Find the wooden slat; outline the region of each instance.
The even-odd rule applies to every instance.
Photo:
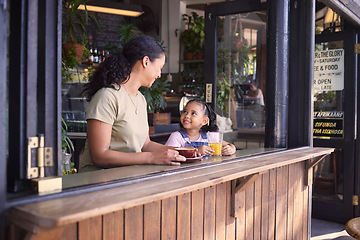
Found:
[[[124,212],[125,211],[122,210],[103,215],[103,240],[122,240],[124,235]]]
[[[236,235],[235,237],[236,230],[235,232],[236,226],[236,221],[235,217],[232,216],[233,206],[235,206],[232,201],[235,201],[235,194],[233,200],[231,199],[233,195],[231,192],[232,191],[232,187],[231,185],[233,181],[228,181],[230,182],[225,183],[226,189],[226,220],[225,224],[226,228],[225,227],[226,233],[226,240],[235,240]]]
[[[124,217],[125,221],[124,226],[125,226],[124,231],[124,238],[126,239],[139,240],[143,238],[143,205],[138,206],[134,207],[124,210]]]
[[[268,223],[269,217],[269,206],[268,208],[269,202],[270,180],[270,175],[269,171],[263,174],[262,175],[262,187],[261,206],[261,239],[268,239],[268,235],[269,229],[268,231],[269,225],[269,221]]]
[[[254,197],[254,239],[261,240],[261,204],[262,200],[261,195],[262,190],[261,183],[262,185],[262,180],[261,175],[254,183],[255,186]]]
[[[245,189],[245,239],[249,239],[249,240],[254,238],[254,183],[252,183],[249,187]]]
[[[294,204],[294,182],[295,184],[294,177],[294,171],[296,163],[291,165],[289,165],[288,172],[288,200],[287,219],[287,238],[289,239],[293,239],[293,224]]]
[[[191,206],[192,204],[191,213],[191,240],[203,240],[204,222],[204,218],[203,220],[204,214],[204,189],[200,189],[193,192],[192,191],[191,198]]]
[[[79,240],[86,240],[90,239],[95,240],[101,240],[102,238],[102,217],[100,216],[96,217],[93,217],[79,222],[78,227]]]
[[[209,187],[205,189],[204,210],[204,239],[209,240],[215,239],[215,187]]]
[[[284,167],[279,167],[281,168],[277,168],[276,191],[276,207],[275,205],[276,211],[276,218],[275,239],[282,240],[282,239],[286,239],[286,221],[287,223],[286,216],[286,198],[285,191],[284,193],[285,186],[284,171],[285,171]]]
[[[170,198],[165,199],[162,201],[161,218],[161,239],[176,239],[176,197],[172,197]]]
[[[155,201],[157,202],[152,202],[144,205],[144,240],[157,240],[161,238],[161,229],[160,231],[161,223],[161,202],[159,201]]]
[[[269,209],[268,222],[268,239],[275,239],[275,209],[276,189],[276,169],[272,169],[269,171],[270,175],[270,181],[269,198],[268,211]]]
[[[287,226],[288,220],[288,198],[289,178],[288,172],[289,174],[289,166],[284,166],[283,169],[283,177],[282,175],[283,183],[283,189],[284,187],[283,198],[285,203],[284,210],[284,229],[284,233],[286,237],[287,240],[288,238],[287,234],[287,230],[288,224]]]
[[[226,221],[226,198],[227,194],[226,189],[226,184],[222,183],[217,185],[216,186],[216,201],[215,212],[216,214],[215,219],[216,239],[226,239],[225,223]]]
[[[309,191],[308,188],[310,187],[304,184],[303,185],[303,224],[303,229],[302,234],[303,232],[302,239],[306,240],[307,238],[308,240],[308,210],[307,212],[308,207],[308,203],[309,199],[308,200],[309,195]],[[305,168],[303,167],[298,167],[301,169],[301,173],[300,174],[302,179],[302,183],[304,183],[305,173]],[[301,163],[298,163],[298,165],[300,165],[305,166]]]
[[[177,240],[186,240],[190,239],[190,223],[191,225],[190,217],[191,209],[190,205],[191,201],[190,197],[190,193],[185,193],[187,194],[182,194],[177,197]]]
[[[235,203],[236,227],[236,239],[245,239],[246,227],[246,215],[245,196],[245,192],[247,191],[239,191],[235,196]]]
[[[303,182],[301,182],[300,174],[300,169],[299,164],[296,164],[294,174],[294,181],[295,179],[294,188],[294,206],[293,227],[293,238],[294,240],[298,240],[302,239],[301,230],[302,232],[302,193],[301,193]]]
[[[300,191],[299,196],[300,204],[299,206],[302,210],[300,215],[300,219],[299,219],[301,227],[300,230],[300,239],[304,239],[303,236],[304,223],[303,221],[306,214],[307,216],[307,211],[304,211],[304,193],[305,187],[304,180],[305,180],[303,175],[304,173],[304,171],[302,171],[306,168],[302,169],[300,166],[299,169],[299,176],[300,184],[299,182],[300,187]]]

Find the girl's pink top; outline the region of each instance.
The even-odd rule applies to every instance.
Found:
[[[169,137],[165,145],[176,147],[185,147],[187,141],[189,141],[189,139],[184,139],[179,131],[175,131],[177,132],[173,132]],[[203,139],[201,135],[200,136],[196,141],[199,142],[208,142],[210,143],[212,139],[216,139],[217,138],[213,136],[217,133],[211,132],[207,132],[207,135],[208,139]]]

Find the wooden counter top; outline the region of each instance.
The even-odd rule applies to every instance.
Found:
[[[134,166],[98,171],[91,174],[105,177],[110,171],[113,175],[122,171],[126,168],[139,171],[143,168],[157,168],[160,173],[157,178],[156,174],[143,179],[124,181],[118,186],[88,193],[16,206],[10,209],[9,215],[15,224],[31,225],[33,227],[56,227],[101,215],[147,203],[169,197],[189,192],[201,188],[210,186],[278,167],[307,160],[324,155],[330,154],[333,150],[332,148],[313,148],[305,147],[301,148],[268,153],[261,155],[243,157],[239,158],[241,151],[238,151],[235,158],[230,160],[230,157],[214,158],[213,164],[201,164],[197,166],[184,168],[178,171],[162,172],[167,166]]]

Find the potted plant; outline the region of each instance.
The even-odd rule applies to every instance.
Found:
[[[87,11],[86,4],[87,0],[62,0],[63,18],[62,17],[63,27],[63,50],[64,54],[68,53],[71,48],[77,59],[80,60],[83,54],[83,51],[85,47],[85,43],[84,43],[86,32],[86,26],[90,19],[93,24],[99,29],[101,29],[95,17]],[[85,5],[85,10],[79,10],[80,5]],[[76,35],[80,35],[81,39],[80,42],[76,37]]]
[[[194,55],[198,55],[197,59],[202,59],[203,55],[204,44],[205,34],[204,30],[205,24],[204,17],[200,16],[197,13],[193,12],[190,15],[186,14],[181,15],[183,16],[182,20],[186,23],[186,30],[181,33],[180,36],[180,40],[184,45],[185,50],[184,55],[186,60],[192,60],[194,56]]]
[[[167,80],[157,79],[150,88],[144,87],[140,87],[140,91],[144,96],[147,102],[147,105],[149,113],[149,123],[152,125],[165,125],[170,124],[171,120],[171,113],[159,113],[166,108],[167,104],[165,97],[165,93],[169,91],[169,87],[170,85]]]
[[[71,140],[68,136],[67,134],[68,128],[67,124],[63,118],[61,118],[62,122],[62,127],[61,131],[62,135],[62,171],[63,175],[65,175],[75,173],[77,172],[75,168],[74,169],[74,164],[71,160],[72,154],[74,151],[74,146]]]

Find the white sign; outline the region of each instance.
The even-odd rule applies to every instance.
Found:
[[[344,90],[344,49],[331,49],[333,50],[321,51],[315,51],[314,68],[314,91],[329,91]]]

